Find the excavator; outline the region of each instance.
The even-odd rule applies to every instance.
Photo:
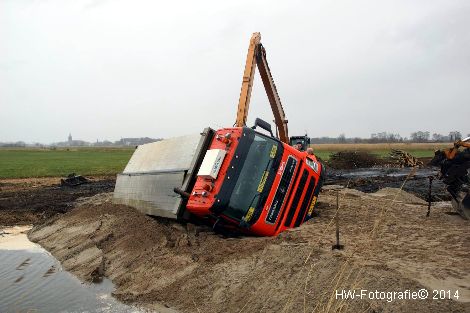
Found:
[[[129,205],[147,214],[184,221],[197,220],[213,227],[216,231],[264,236],[274,236],[289,228],[297,227],[312,217],[317,198],[325,177],[325,170],[314,154],[299,150],[290,145],[286,116],[266,59],[266,51],[261,42],[261,35],[255,32],[251,37],[244,70],[235,126],[216,130],[207,127],[200,134],[177,137],[139,146],[134,153],[123,172],[117,176],[113,202]],[[274,116],[277,136],[274,135],[270,124],[257,117],[252,128],[246,125],[256,66],[259,70]]]
[[[470,137],[464,138],[466,139],[456,141],[452,147],[447,149],[435,151],[434,158],[429,162],[433,166],[439,166],[440,168],[439,178],[447,185],[447,190],[450,194],[452,198],[452,205],[457,212],[465,219],[470,219]],[[460,150],[461,146],[465,149]]]

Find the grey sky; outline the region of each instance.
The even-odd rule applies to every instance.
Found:
[[[405,136],[416,130],[446,133],[456,129],[466,134],[470,132],[470,1],[443,0],[439,1],[252,1],[142,1],[118,0],[80,1],[50,0],[46,1],[0,0],[0,141],[52,142],[65,140],[70,131],[76,139],[89,140],[144,136],[166,137],[196,132],[208,125],[216,128],[233,125],[249,39],[253,31],[260,31],[274,78],[289,121],[291,135],[308,132],[311,137],[345,135],[368,137],[371,133],[383,131],[397,132]],[[271,121],[272,114],[260,79],[256,75],[249,117],[249,125],[256,116]]]

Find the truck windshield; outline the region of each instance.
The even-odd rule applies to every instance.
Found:
[[[269,138],[255,133],[254,138],[249,148],[245,159],[231,195],[229,201],[228,205],[224,211],[225,215],[238,220],[246,219],[247,221],[251,219],[254,212],[257,208],[264,205],[270,190],[276,173],[278,156],[281,154],[278,142]]]

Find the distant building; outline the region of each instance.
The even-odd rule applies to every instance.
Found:
[[[156,139],[147,137],[135,138],[122,138],[118,141],[113,142],[106,140],[102,141],[96,140],[96,142],[92,143],[86,141],[73,139],[73,138],[70,132],[67,138],[67,141],[54,143],[52,146],[63,147],[75,147],[94,146],[99,147],[122,146],[136,146],[144,144],[159,141],[163,139]]]
[[[143,137],[141,138],[122,138],[118,141],[115,142],[115,145],[124,146],[136,146],[144,144],[154,142],[162,140],[160,139],[156,139],[147,137]]]
[[[16,141],[18,142],[0,142],[0,147],[25,147],[27,146],[25,142],[21,141]]]
[[[106,140],[102,141],[97,140],[93,145],[93,146],[100,147],[104,147],[113,146],[114,144],[110,141]]]
[[[71,133],[70,132],[67,138],[67,141],[54,143],[52,146],[67,147],[75,147],[90,146],[90,143],[82,140],[73,140]]]

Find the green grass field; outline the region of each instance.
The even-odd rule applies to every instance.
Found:
[[[0,178],[54,177],[61,177],[73,173],[81,175],[114,175],[122,171],[127,163],[135,148],[72,148],[68,149],[64,148],[55,150],[49,149],[20,149],[0,148]],[[399,149],[404,150],[417,157],[432,157],[435,149],[440,148],[450,147],[452,144],[321,144],[317,145],[312,145],[316,154],[324,160],[328,160],[331,153],[347,150],[356,150],[367,151],[382,157],[387,157],[391,149]]]
[[[0,149],[0,178],[21,178],[32,177],[65,176],[71,173],[75,173],[81,175],[114,175],[123,170],[134,150],[133,148],[70,148],[69,150],[65,149],[50,150],[46,149]]]

